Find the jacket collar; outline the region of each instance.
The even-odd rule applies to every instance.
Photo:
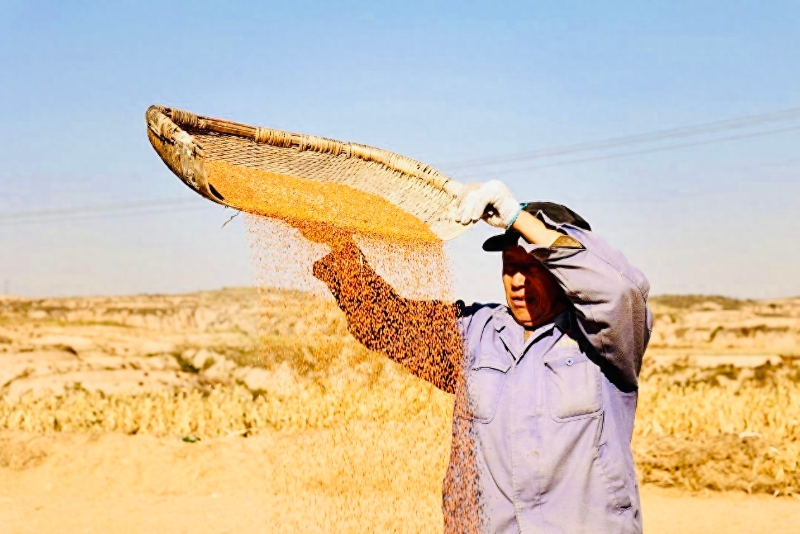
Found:
[[[499,305],[492,313],[491,317],[493,326],[496,331],[509,352],[517,359],[522,356],[529,346],[551,330],[556,327],[562,332],[566,333],[570,330],[571,319],[569,310],[564,311],[549,322],[537,327],[529,338],[527,342],[524,342],[524,327],[516,322],[506,305]]]

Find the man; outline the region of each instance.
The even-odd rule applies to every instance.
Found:
[[[354,243],[340,244],[314,265],[314,275],[326,283],[348,319],[351,332],[369,348],[383,352],[438,387],[456,394],[451,460],[444,486],[445,530],[508,533],[636,533],[642,530],[639,496],[630,445],[637,399],[638,376],[653,321],[646,303],[649,286],[643,275],[594,233],[587,222],[566,207],[550,203],[519,204],[500,181],[466,185],[458,206],[457,220],[465,225],[481,219],[507,231],[484,242],[484,250],[502,252],[506,305],[457,304],[403,299],[368,267]]]

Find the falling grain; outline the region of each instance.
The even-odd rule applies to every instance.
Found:
[[[209,181],[221,195],[250,213],[246,218],[255,274],[259,287],[300,290],[305,294],[330,292],[346,315],[349,330],[365,347],[381,353],[404,367],[414,375],[449,393],[464,396],[463,347],[457,324],[457,308],[452,303],[452,272],[443,245],[422,221],[383,199],[343,185],[316,182],[218,162],[206,163]],[[453,420],[451,455],[444,486],[445,531],[450,532],[472,532],[480,530],[479,511],[471,424],[467,418],[458,417]],[[301,371],[310,372],[312,367],[327,367],[335,353],[318,353]],[[360,391],[354,390],[348,393],[357,398]]]

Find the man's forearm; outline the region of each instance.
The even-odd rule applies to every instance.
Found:
[[[546,227],[543,222],[528,212],[523,210],[518,215],[511,228],[517,231],[530,243],[535,245],[550,246],[560,237],[563,235],[557,231]]]

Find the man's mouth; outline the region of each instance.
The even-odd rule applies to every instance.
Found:
[[[516,307],[525,307],[527,303],[526,297],[522,296],[512,296],[511,299],[512,304]]]
[[[532,306],[534,306],[537,300],[535,296],[527,296],[523,294],[521,295],[511,295],[510,300],[512,305],[517,308],[526,308]]]

